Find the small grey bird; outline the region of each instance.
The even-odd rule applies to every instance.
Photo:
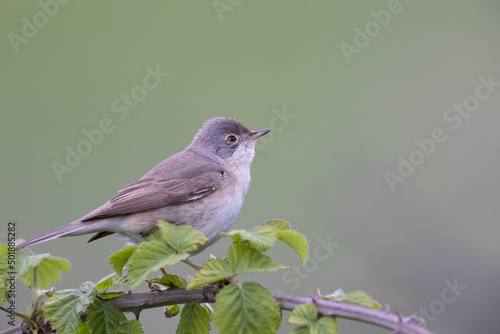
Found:
[[[157,229],[157,221],[162,220],[179,225],[189,225],[206,235],[209,241],[191,254],[196,254],[220,238],[220,233],[228,230],[239,213],[250,183],[250,166],[255,153],[255,140],[261,136],[267,134],[270,130],[251,131],[235,119],[219,117],[208,120],[198,132],[189,146],[184,150],[166,159],[151,170],[139,180],[119,190],[119,194],[92,212],[73,222],[18,245],[16,250],[60,237],[81,235],[95,233],[88,242],[116,233],[128,243],[136,244],[144,240],[147,235]]]

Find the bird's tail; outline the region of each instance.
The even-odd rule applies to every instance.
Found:
[[[71,223],[51,231],[34,238],[19,245],[15,247],[16,250],[31,246],[51,240],[57,238],[65,236],[72,236],[84,234],[93,232],[88,230],[93,225],[90,223],[84,223],[78,220]]]

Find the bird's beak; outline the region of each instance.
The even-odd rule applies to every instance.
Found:
[[[250,132],[249,137],[246,139],[250,141],[252,140],[255,140],[260,137],[270,132],[272,130],[266,129],[262,129],[264,130],[254,131]]]

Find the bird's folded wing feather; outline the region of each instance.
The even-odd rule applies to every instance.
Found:
[[[138,181],[130,184],[120,190],[118,195],[112,198],[105,204],[82,218],[81,221],[87,221],[95,219],[129,214],[152,210],[170,205],[180,204],[186,202],[199,199],[215,191],[220,187],[223,180],[223,173],[217,172],[208,172],[186,178],[164,179],[158,176],[146,176]]]

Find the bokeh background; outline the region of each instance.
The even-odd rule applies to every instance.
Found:
[[[249,229],[271,218],[284,218],[307,236],[313,254],[305,267],[299,266],[297,257],[285,245],[277,245],[270,254],[295,271],[243,277],[239,280],[256,280],[269,290],[305,296],[321,292],[364,290],[403,315],[427,313],[428,328],[437,333],[493,333],[499,330],[499,197],[500,87],[496,87],[456,129],[442,118],[455,104],[471,103],[481,77],[500,83],[499,2],[495,1],[378,1],[180,1],[74,1],[49,8],[53,16],[43,15],[41,3],[6,0],[0,3],[0,115],[0,220],[5,234],[8,220],[16,220],[18,236],[28,239],[77,219],[105,202],[121,187],[137,179],[162,160],[186,147],[204,121],[215,116],[234,117],[252,129],[271,128],[273,134],[262,138],[252,169],[253,182],[235,227]],[[85,237],[56,240],[33,248],[37,253],[48,252],[72,262],[72,273],[63,275],[58,288],[73,288],[85,281],[96,281],[110,272],[107,257],[123,245],[112,237],[87,245]],[[113,128],[70,173],[57,177],[52,163],[66,164],[67,146],[76,149],[79,142],[86,139],[82,131],[95,129],[103,119],[110,119]],[[165,319],[160,309],[143,312],[141,317],[146,333],[173,333],[178,319]],[[400,156],[408,160],[411,155],[421,165],[391,189],[383,173],[397,173]],[[416,140],[427,140],[435,129],[441,129],[446,137],[424,161],[418,161]],[[168,74],[157,87],[140,97],[144,76],[157,67]],[[387,333],[383,330],[340,319],[340,333]],[[230,242],[220,241],[195,259],[201,263],[212,253],[222,258]],[[133,93],[141,100],[126,113],[122,96]],[[380,25],[371,11],[399,11]],[[19,311],[29,305],[30,292],[24,291],[18,301]],[[179,274],[194,274],[186,265],[174,267]],[[287,312],[279,333],[288,333],[293,327],[286,322]],[[357,30],[371,29],[367,40]],[[446,290],[449,283],[461,286],[456,291]],[[341,49],[359,46],[347,56]],[[38,23],[37,32],[26,25]]]

